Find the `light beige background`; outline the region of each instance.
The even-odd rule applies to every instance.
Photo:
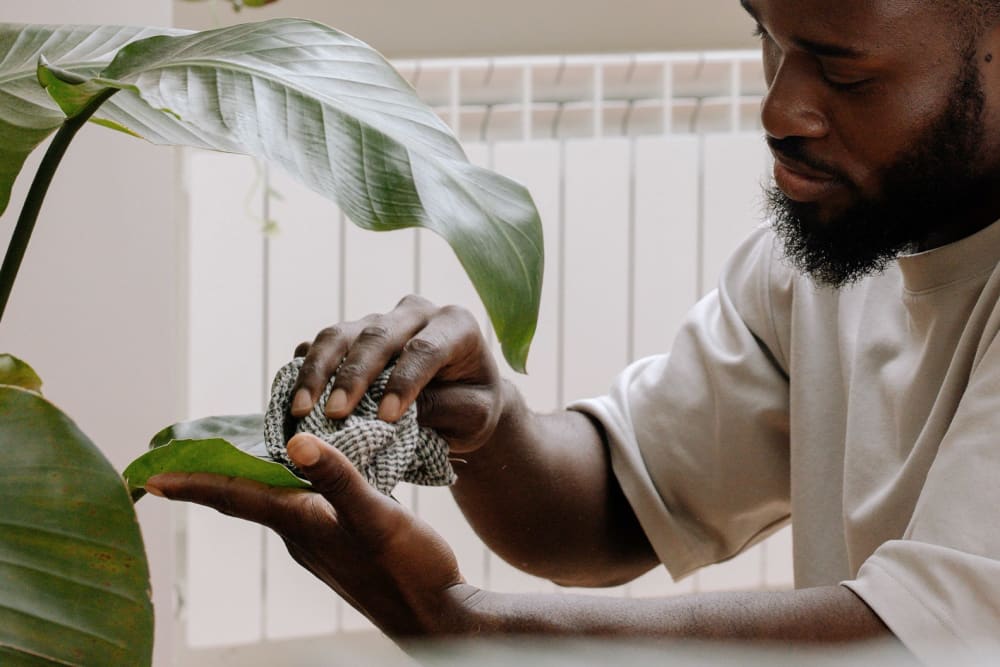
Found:
[[[213,26],[216,20],[224,23],[270,16],[298,16],[316,19],[354,35],[393,58],[430,57],[464,57],[474,55],[580,53],[753,48],[752,23],[736,0],[508,0],[489,2],[482,0],[283,0],[273,5],[236,14],[223,5],[213,12],[212,2],[179,0],[174,7],[177,26],[202,29]]]

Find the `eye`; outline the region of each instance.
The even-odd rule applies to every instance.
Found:
[[[870,78],[853,78],[835,75],[828,72],[824,69],[822,75],[824,82],[831,88],[838,91],[847,92],[857,92],[873,80]]]
[[[844,92],[858,92],[863,86],[869,82],[869,80],[865,80],[846,83],[841,83],[828,80],[828,85],[836,90]]]
[[[770,34],[763,26],[760,22],[756,22],[752,35],[760,41],[763,52],[766,58],[768,54],[777,49],[777,44]]]

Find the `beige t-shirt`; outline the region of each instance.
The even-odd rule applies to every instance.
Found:
[[[884,273],[842,290],[819,288],[787,266],[770,230],[758,229],[730,258],[718,288],[694,307],[669,354],[639,360],[618,376],[609,395],[571,405],[596,417],[606,428],[615,472],[657,554],[675,578],[735,555],[792,519],[796,587],[843,584],[854,590],[916,655],[931,660],[943,649],[953,653],[987,644],[1000,651],[1000,342],[1000,222],[970,237],[931,251],[901,258]]]

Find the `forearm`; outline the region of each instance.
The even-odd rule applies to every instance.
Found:
[[[845,587],[831,586],[783,592],[714,593],[651,599],[631,599],[576,595],[508,595],[491,593],[465,586],[456,588],[451,594],[461,599],[464,611],[455,628],[444,628],[445,633],[488,635],[524,634],[548,636],[587,636],[721,640],[761,640],[808,643],[829,643],[892,637],[890,631],[862,600]]]
[[[516,389],[508,383],[504,389],[505,410],[491,440],[457,466],[459,481],[453,488],[454,496],[475,530],[495,552],[525,571],[568,585],[609,585],[629,580],[657,564],[656,558],[612,474],[607,452],[598,429],[585,415],[570,410],[543,416],[529,411]]]

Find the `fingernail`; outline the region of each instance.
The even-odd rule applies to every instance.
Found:
[[[148,493],[161,498],[165,498],[166,497],[162,490],[157,487],[152,485],[147,482],[147,483],[144,487],[147,493]]]
[[[321,453],[319,448],[313,438],[306,436],[298,436],[289,441],[287,448],[288,455],[297,466],[304,467],[308,467],[313,465],[319,460]]]
[[[394,394],[387,394],[383,396],[380,407],[380,418],[386,421],[393,422],[398,421],[400,409],[400,400],[398,396]]]
[[[337,388],[332,393],[327,403],[325,412],[330,415],[342,413],[345,409],[347,404],[347,395],[345,389]]]
[[[311,396],[308,390],[304,388],[297,391],[294,397],[291,409],[293,413],[297,413],[304,414],[309,412],[312,406],[312,401]]]

